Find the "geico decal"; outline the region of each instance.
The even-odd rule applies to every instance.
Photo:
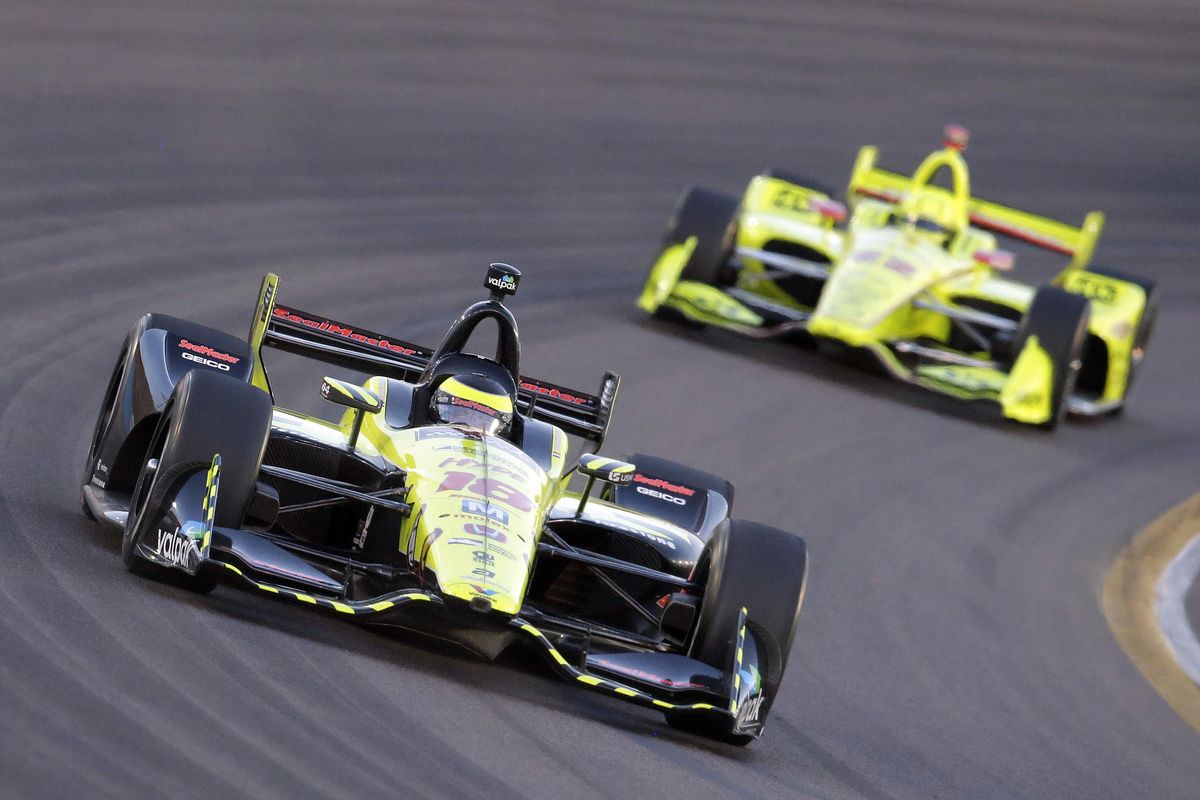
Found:
[[[191,361],[224,371],[230,371],[230,365],[205,358],[186,351],[180,354],[185,359]]]
[[[641,486],[636,486],[636,492],[653,497],[682,506],[686,505],[686,501],[681,498],[652,489]]]

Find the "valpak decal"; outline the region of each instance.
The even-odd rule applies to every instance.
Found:
[[[198,561],[200,557],[199,549],[194,539],[177,528],[173,531],[164,530],[160,528],[157,532],[157,542],[154,549],[155,553],[171,563],[185,568],[189,566],[193,553]]]
[[[763,698],[761,694],[751,698],[740,707],[736,716],[736,725],[743,726],[757,723],[759,720]]]
[[[327,320],[319,320],[309,319],[298,315],[283,307],[276,307],[272,312],[274,317],[292,323],[300,324],[308,327],[392,352],[408,355],[428,356],[429,352],[409,346],[392,342],[385,338],[378,338],[357,332],[355,329]]]
[[[489,275],[486,282],[489,286],[505,292],[512,293],[516,293],[517,284],[515,278],[510,274],[503,274],[499,275]]]

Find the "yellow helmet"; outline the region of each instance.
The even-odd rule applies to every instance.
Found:
[[[514,408],[512,398],[497,381],[479,374],[465,374],[448,378],[438,385],[431,402],[431,418],[444,424],[465,426],[490,435],[499,435],[508,431],[512,421]]]

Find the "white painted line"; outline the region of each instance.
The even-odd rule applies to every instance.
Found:
[[[1162,634],[1180,667],[1196,684],[1200,686],[1200,641],[1189,623],[1185,606],[1185,600],[1188,592],[1200,571],[1200,534],[1196,534],[1176,556],[1163,572],[1156,588],[1155,617]]]

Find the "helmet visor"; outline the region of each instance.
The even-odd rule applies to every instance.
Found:
[[[438,418],[444,424],[463,425],[490,435],[496,435],[506,428],[511,420],[511,414],[502,412],[483,403],[440,392],[435,405]]]

